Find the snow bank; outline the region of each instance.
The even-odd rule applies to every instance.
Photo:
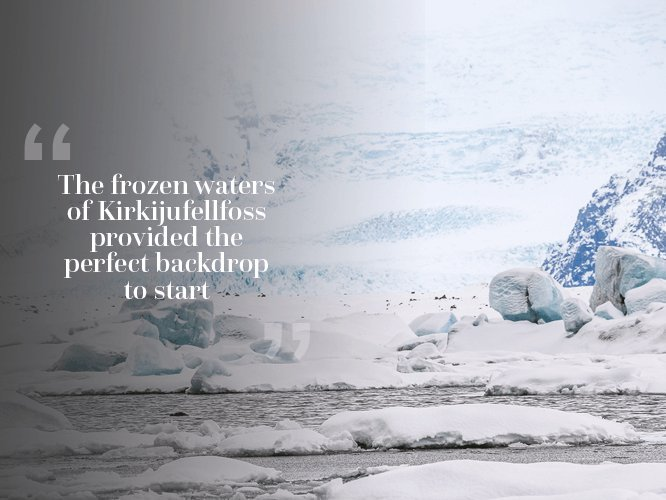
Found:
[[[42,431],[52,431],[72,428],[71,424],[68,420],[61,412],[41,404],[23,395],[14,392],[6,391],[0,391],[0,429],[14,428],[18,427],[38,429]]]
[[[599,305],[609,301],[617,308],[626,313],[625,298],[628,291],[646,284],[654,278],[666,278],[666,260],[644,255],[629,249],[605,246],[598,248],[596,255],[595,274],[596,279],[589,305],[594,309]]]
[[[278,481],[282,476],[277,470],[258,466],[234,459],[214,456],[195,456],[178,459],[163,465],[154,471],[149,470],[130,481],[134,487],[143,488],[151,488],[163,490],[177,490],[197,488],[203,485],[212,485],[229,483]]]
[[[216,451],[224,456],[260,456],[283,455],[302,455],[321,454],[331,452],[350,451],[357,447],[349,435],[331,439],[311,429],[291,429],[289,430],[269,430],[248,433],[232,436],[221,441]]]
[[[207,392],[240,392],[308,390],[327,390],[377,388],[404,385],[401,376],[395,369],[395,364],[391,364],[357,359],[324,359],[316,361],[305,361],[298,363],[270,364],[226,365],[232,376],[214,375],[206,379],[201,386]]]
[[[525,366],[507,367],[493,374],[486,387],[486,395],[565,394],[619,394],[652,393],[666,394],[666,381],[663,376],[666,371],[666,358],[662,355],[646,355],[627,356],[581,356],[557,358],[535,363]]]
[[[550,275],[538,269],[522,268],[515,268],[498,274],[491,280],[489,294],[490,306],[501,314],[504,319],[514,321],[526,320],[535,323],[540,320],[547,322],[561,319],[560,308],[563,299],[563,295],[559,286]]]
[[[586,465],[566,463],[542,463],[522,464],[476,461],[448,461],[431,464],[399,468],[343,484],[341,480],[336,480],[318,490],[319,498],[330,500],[402,500],[408,498],[431,500],[507,500],[511,499],[594,500],[656,500],[663,497],[666,486],[666,464],[619,464],[607,463],[595,465]]]
[[[321,426],[321,432],[330,437],[351,434],[355,442],[365,448],[413,448],[481,446],[506,446],[513,443],[532,444],[565,444],[631,443],[640,441],[639,436],[630,425],[607,420],[587,414],[580,414],[542,408],[494,404],[467,404],[420,408],[398,407],[375,410],[342,412],[328,419]]]

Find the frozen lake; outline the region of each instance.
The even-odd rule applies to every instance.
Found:
[[[640,432],[665,431],[663,417],[666,412],[666,395],[568,396],[512,396],[488,397],[475,388],[435,388],[385,389],[382,390],[223,394],[215,395],[158,394],[101,396],[43,397],[40,401],[63,412],[77,429],[88,431],[126,428],[132,431],[141,431],[145,425],[173,421],[183,430],[195,431],[204,420],[211,419],[224,426],[272,425],[283,419],[295,420],[307,426],[315,427],[334,414],[343,411],[404,405],[416,407],[485,402],[527,405],[582,412],[630,423]],[[281,470],[287,483],[279,486],[296,493],[307,492],[335,477],[351,478],[365,475],[365,468],[385,465],[418,464],[464,459],[518,462],[563,461],[581,463],[597,463],[608,461],[627,463],[642,462],[666,462],[666,445],[641,444],[626,446],[597,445],[575,447],[569,446],[484,448],[370,451],[309,456],[248,457],[242,459],[256,464]],[[101,458],[97,456],[75,456],[21,459],[19,463],[45,466],[62,476],[91,470],[116,472],[122,475],[139,473],[149,467],[154,468],[174,458]],[[3,466],[17,465],[19,461],[14,458],[0,461]],[[190,492],[194,498],[212,492]],[[188,416],[170,417],[173,412],[184,412]]]

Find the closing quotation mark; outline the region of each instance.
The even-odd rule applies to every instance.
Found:
[[[310,343],[310,323],[297,323],[287,324],[272,322],[264,323],[264,338],[270,341],[270,346],[264,354],[269,358],[274,358],[280,354],[299,360],[305,355]]]
[[[53,140],[52,155],[52,160],[65,161],[70,160],[70,144],[63,141],[70,128],[66,124],[62,123],[55,132]],[[24,160],[38,161],[42,160],[42,143],[36,141],[36,137],[42,129],[37,124],[33,124],[27,132],[24,145]]]

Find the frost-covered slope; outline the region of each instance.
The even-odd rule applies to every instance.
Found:
[[[544,268],[552,273],[556,279],[566,286],[579,286],[594,284],[594,258],[597,248],[602,245],[620,246],[635,249],[645,254],[666,257],[666,134],[659,142],[646,166],[626,177],[615,175],[602,187],[595,191],[591,200],[579,213],[578,218],[566,243],[553,251],[544,264]]]

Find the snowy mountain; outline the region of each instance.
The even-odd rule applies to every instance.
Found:
[[[602,245],[622,246],[636,249],[645,254],[666,257],[666,134],[659,142],[646,166],[626,177],[615,175],[602,187],[595,191],[591,200],[579,213],[577,220],[566,244],[555,249],[542,265],[559,281],[566,286],[592,285],[594,281],[594,257],[597,248]]]

